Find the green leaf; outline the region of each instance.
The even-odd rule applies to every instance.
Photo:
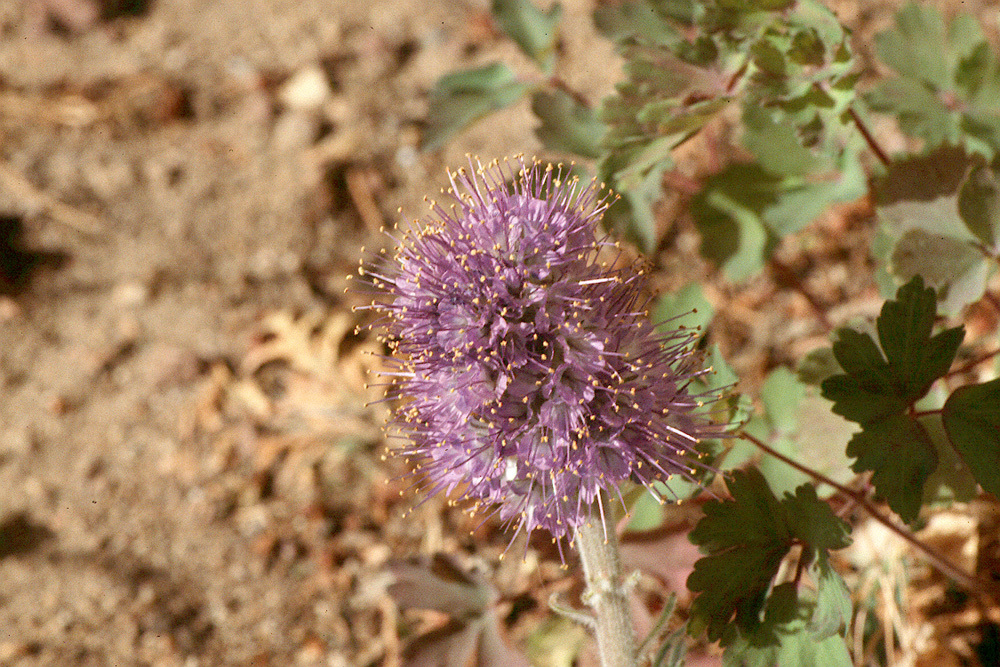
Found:
[[[745,471],[734,471],[728,483],[732,500],[712,500],[704,505],[705,515],[688,537],[708,555],[698,561],[688,579],[688,588],[698,594],[691,607],[690,632],[695,635],[704,630],[711,641],[721,641],[724,646],[732,644],[742,637],[755,637],[757,642],[773,642],[777,628],[794,618],[797,612],[795,584],[789,583],[776,586],[768,593],[782,560],[795,543],[803,543],[803,556],[807,566],[814,556],[825,558],[827,549],[847,546],[849,526],[834,515],[828,506],[816,497],[815,489],[809,485],[803,485],[779,501],[770,489],[760,472],[752,468]]]
[[[756,106],[746,106],[743,113],[744,132],[743,137],[743,144],[773,173],[788,176],[802,176],[816,169],[819,161],[814,153],[802,145],[799,139],[796,127],[790,122],[779,122],[766,110]]]
[[[952,442],[971,470],[978,483],[988,492],[1000,498],[1000,379],[985,383],[961,387],[953,392],[944,405],[942,416],[945,429]]]
[[[714,309],[710,302],[705,298],[701,284],[697,282],[692,282],[685,285],[675,292],[668,292],[661,295],[658,299],[652,313],[652,321],[662,330],[667,331],[682,328],[696,329],[703,331],[714,315]]]
[[[996,169],[983,166],[976,166],[969,173],[959,192],[958,207],[960,217],[975,237],[995,253],[1000,249],[1000,180]]]
[[[884,304],[876,323],[881,344],[889,363],[889,369],[900,395],[911,400],[918,398],[927,392],[933,382],[947,372],[964,337],[964,328],[958,327],[944,331],[932,337],[931,332],[936,311],[934,289],[924,288],[922,280],[918,275],[898,290],[896,300],[890,300]]]
[[[764,607],[768,588],[782,560],[792,545],[792,536],[785,523],[784,509],[758,471],[752,469],[748,471],[734,471],[728,485],[733,501],[709,500],[704,507],[705,516],[689,535],[690,541],[711,556],[698,560],[687,582],[688,589],[699,594],[691,606],[691,632],[696,633],[704,628],[710,641],[722,640],[734,616],[737,626],[752,629],[760,625],[759,613]]]
[[[960,116],[951,110],[933,93],[916,80],[904,78],[897,78],[880,81],[864,98],[873,110],[894,115],[903,131],[909,135],[924,139],[927,143],[929,148],[958,143],[961,138]]]
[[[772,442],[771,445],[805,466],[843,484],[849,483],[856,475],[851,469],[851,461],[845,452],[847,443],[858,429],[857,425],[833,413],[831,402],[814,393],[810,387],[804,399],[799,403],[796,416],[798,424],[794,433],[787,438],[789,444],[785,445],[780,441]],[[759,465],[775,492],[786,492],[810,481],[810,477],[773,458],[764,457]],[[824,484],[817,487],[821,498],[826,498],[835,493],[834,489]]]
[[[793,372],[786,368],[780,367],[769,374],[761,388],[761,398],[764,408],[765,415],[773,430],[785,434],[794,432],[798,425],[798,408],[805,395],[805,388],[798,380]]]
[[[531,0],[492,0],[492,13],[501,27],[527,56],[534,60],[546,74],[552,74],[555,62],[555,48],[558,35],[556,29],[562,14],[562,7],[557,2],[546,12],[541,11]]]
[[[808,385],[818,386],[827,378],[833,375],[843,373],[843,369],[836,360],[832,348],[822,347],[810,351],[800,359],[796,371],[801,382]]]
[[[812,617],[807,626],[814,639],[818,641],[840,634],[849,627],[852,614],[852,604],[850,592],[843,580],[829,564],[828,559],[820,558],[809,570],[817,584],[816,605]]]
[[[814,485],[804,484],[797,488],[793,494],[786,493],[782,503],[786,509],[787,524],[791,533],[799,540],[807,544],[815,551],[825,551],[841,549],[850,545],[850,526],[834,514],[829,505],[819,500]]]
[[[867,425],[848,442],[847,455],[858,458],[853,467],[856,472],[873,471],[871,479],[878,493],[905,522],[911,523],[917,518],[922,501],[924,485],[938,465],[937,452],[925,429],[915,420],[905,415],[897,415]]]
[[[941,89],[945,88],[951,81],[948,55],[954,51],[948,41],[947,29],[941,11],[934,7],[910,3],[900,10],[896,17],[897,27],[878,34],[875,39],[876,50],[880,58],[899,73]]]
[[[898,238],[911,229],[920,229],[928,233],[946,236],[961,241],[975,241],[976,237],[971,233],[959,214],[959,192],[971,167],[971,160],[962,149],[945,147],[926,155],[893,162],[884,176],[876,180],[873,187],[875,193],[879,218],[894,237]]]
[[[969,502],[976,496],[978,485],[972,472],[949,439],[940,414],[934,414],[921,417],[919,421],[925,428],[935,447],[939,462],[937,467],[925,484],[923,492],[923,505],[948,508],[957,502]],[[921,409],[928,409],[921,405]]]
[[[612,3],[599,3],[593,13],[594,24],[603,36],[616,41],[623,41],[627,39],[637,39],[645,43],[656,44],[669,44],[679,38],[677,30],[666,21],[654,7],[644,0],[634,0]]]
[[[654,529],[662,525],[664,517],[663,506],[649,491],[641,494],[634,504],[630,509],[631,518],[627,525],[627,532],[640,532]],[[663,497],[671,499],[674,484],[672,480],[669,484],[661,483],[658,489]]]
[[[897,278],[907,281],[919,275],[939,293],[939,309],[942,314],[955,315],[965,306],[980,300],[985,291],[991,265],[977,248],[970,242],[957,240],[947,236],[931,234],[921,229],[911,229],[900,238],[893,249],[890,259],[889,270]]]
[[[603,217],[603,223],[608,227],[621,233],[645,252],[650,253],[656,249],[659,238],[656,219],[653,210],[654,203],[660,198],[662,171],[654,170],[636,186],[623,190],[615,185],[612,177],[607,175],[608,161],[601,162],[600,172],[605,180],[613,183],[613,188],[620,193],[620,198],[607,209]]]
[[[723,657],[723,667],[853,667],[853,662],[843,637],[835,635],[816,641],[806,627],[802,617],[809,615],[809,608],[803,604],[801,609],[797,611],[798,617],[787,623],[779,625],[775,628],[776,639],[775,643],[762,645],[743,639],[727,649]]]
[[[538,91],[532,97],[532,110],[543,123],[534,132],[545,148],[572,153],[587,158],[596,158],[601,155],[600,142],[606,128],[593,111],[580,103],[564,91],[556,89],[551,91]]]
[[[513,104],[526,94],[530,86],[517,80],[513,71],[501,63],[492,63],[485,66],[448,74],[442,77],[431,92],[427,124],[422,137],[422,149],[431,151],[441,146],[456,133],[489,114]]]
[[[763,267],[763,258],[768,242],[768,234],[760,215],[764,208],[775,201],[777,178],[755,164],[738,164],[730,166],[727,170],[708,179],[703,189],[691,203],[691,212],[702,237],[700,251],[703,256],[721,265],[731,280],[738,281],[753,275]]]
[[[888,252],[880,253],[890,273],[900,280],[907,281],[919,274],[937,291],[940,312],[947,315],[957,314],[964,306],[981,299],[992,265],[978,248],[978,233],[986,233],[984,218],[988,218],[986,192],[969,185],[974,173],[978,181],[982,174],[974,169],[974,162],[962,149],[942,148],[928,155],[894,163],[885,176],[877,181],[875,187],[882,227],[890,239]]]
[[[896,27],[876,35],[876,47],[881,58],[899,73],[900,77],[883,81],[866,97],[872,109],[895,115],[904,132],[924,139],[929,149],[946,144],[962,145],[970,152],[992,158],[1000,148],[1000,120],[996,115],[996,100],[1000,98],[1000,64],[986,41],[976,18],[968,14],[958,14],[948,26],[938,8],[910,3],[898,13]]]

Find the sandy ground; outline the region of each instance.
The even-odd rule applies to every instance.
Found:
[[[0,3],[0,222],[5,232],[0,338],[0,664],[74,665],[377,664],[398,654],[395,611],[376,575],[387,558],[443,547],[436,504],[402,522],[391,474],[380,460],[380,414],[364,408],[360,350],[370,343],[355,335],[343,287],[365,244],[379,243],[378,226],[395,222],[398,206],[421,216],[421,197],[444,182],[444,165],[461,163],[465,151],[491,156],[536,149],[526,106],[504,114],[499,125],[475,128],[441,154],[420,156],[415,150],[429,86],[448,69],[499,57],[528,67],[490,26],[484,3],[350,0],[171,0],[107,3],[96,21],[83,2]],[[604,69],[563,73],[595,98],[608,90]],[[571,22],[587,24],[585,3],[567,3]],[[569,52],[590,50],[586,34],[566,40]]]

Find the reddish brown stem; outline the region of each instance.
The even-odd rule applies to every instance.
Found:
[[[853,107],[849,107],[848,112],[852,120],[865,140],[869,147],[883,165],[887,166],[892,162],[888,156],[878,144],[869,130],[856,111]]]
[[[966,373],[980,364],[991,359],[999,354],[1000,354],[1000,349],[998,349],[993,351],[972,359],[961,366],[948,372],[944,377],[947,378]]]
[[[825,329],[831,330],[833,326],[827,315],[825,307],[814,294],[812,294],[799,277],[792,269],[776,258],[772,257],[769,261],[771,267],[779,281],[791,287],[805,298]]]
[[[827,484],[865,509],[870,516],[896,534],[916,549],[924,554],[935,568],[968,590],[977,593],[981,593],[981,585],[977,579],[949,561],[935,550],[922,542],[907,530],[898,526],[861,493],[840,484],[822,474],[799,463],[780,453],[747,432],[741,431],[740,436],[751,442],[761,450],[821,483]]]

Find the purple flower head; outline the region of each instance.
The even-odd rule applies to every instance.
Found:
[[[603,490],[618,496],[618,485],[627,480],[648,486],[676,475],[691,476],[697,463],[696,445],[704,438],[720,437],[727,428],[706,418],[704,403],[718,398],[692,393],[691,380],[707,372],[691,349],[695,331],[685,329],[659,334],[644,313],[643,271],[623,261],[617,246],[597,230],[607,202],[594,184],[585,186],[556,167],[518,161],[451,173],[450,209],[431,203],[433,218],[404,228],[394,254],[362,271],[380,295],[369,307],[385,316],[378,321],[393,352],[390,397],[400,399],[395,419],[409,443],[400,451],[415,464],[431,493],[455,491],[499,510],[501,517],[529,531],[541,526],[558,539],[591,517],[591,508]]]

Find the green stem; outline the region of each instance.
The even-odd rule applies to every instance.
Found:
[[[586,582],[586,590],[583,597],[584,602],[594,610],[595,620],[595,630],[602,667],[635,667],[637,663],[636,641],[628,604],[628,598],[623,576],[614,523],[607,515],[607,502],[597,502],[598,510],[590,521],[576,527],[575,542],[581,558]]]

